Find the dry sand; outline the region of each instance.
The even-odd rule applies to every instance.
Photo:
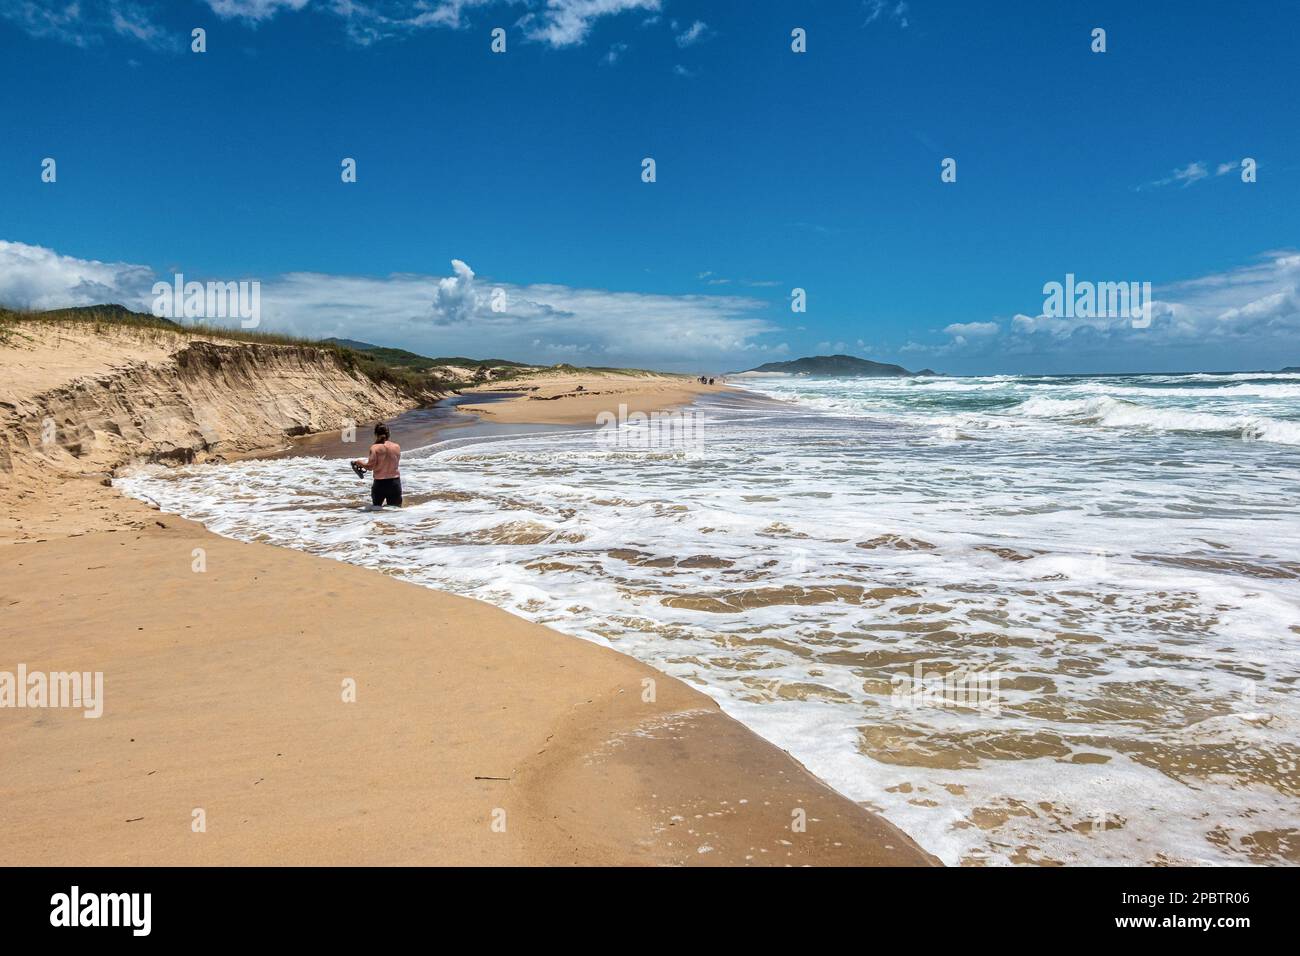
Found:
[[[518,398],[486,404],[462,404],[459,409],[483,415],[487,420],[509,424],[539,423],[595,425],[602,411],[618,415],[621,406],[629,413],[668,410],[689,404],[696,395],[727,390],[725,385],[702,385],[691,379],[675,376],[609,374],[560,375],[548,374],[520,378],[486,387],[476,387],[475,391],[523,392]]]
[[[523,621],[493,607],[287,549],[235,542],[116,494],[94,477],[76,478],[65,470],[50,489],[17,488],[0,472],[0,671],[103,671],[103,717],[89,720],[75,709],[0,709],[0,828],[5,834],[3,861],[12,864],[929,864],[935,862],[897,829],[825,787],[790,757],[727,717],[704,695],[624,655]],[[656,379],[642,391],[621,382],[610,396],[642,410],[686,400],[692,387]],[[512,403],[528,421],[586,421],[588,399]],[[355,702],[344,701],[345,681],[355,681]],[[609,381],[590,380],[590,391],[612,388]],[[0,347],[0,373],[14,358]],[[791,826],[801,814],[808,820],[805,833]]]

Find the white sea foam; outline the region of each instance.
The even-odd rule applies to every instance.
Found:
[[[1061,399],[1039,397],[1027,400],[1015,410],[1021,415],[1071,420],[1115,428],[1231,434],[1246,438],[1300,446],[1300,421],[1280,421],[1257,415],[1201,412],[1172,407],[1153,407],[1104,395],[1095,398]]]
[[[1061,424],[1131,430],[1140,433],[1167,431],[1227,435],[1300,446],[1300,375],[1255,373],[1247,375],[1217,376],[1204,375],[1016,378],[1002,375],[977,378],[816,379],[754,380],[746,385],[772,397],[794,400],[804,406],[837,415],[900,420],[910,424],[929,423],[942,429],[938,437],[954,440],[991,430],[1015,427],[1025,419],[1056,419]]]
[[[1219,426],[1221,418],[1265,417],[1289,425],[1283,400],[1237,395],[1240,411],[1206,410],[1184,395],[1179,408],[1134,407],[1180,415],[1191,430],[1142,420],[1100,424],[1126,402],[1066,382],[1002,378],[993,389],[944,389],[943,381],[755,383],[769,394],[800,399],[786,408],[711,407],[703,457],[611,453],[584,433],[528,434],[494,442],[456,441],[408,452],[402,468],[409,508],[373,515],[358,513],[358,485],[341,479],[339,462],[299,459],[194,467],[124,479],[125,489],[234,537],[290,545],[494,603],[520,615],[632,654],[698,686],[730,713],[789,751],[848,796],[875,806],[947,862],[1242,862],[1278,859],[1269,835],[1298,829],[1295,764],[1300,741],[1300,587],[1300,453],[1281,441],[1244,442]],[[997,714],[949,707],[899,708],[891,684],[918,664],[929,671],[990,668],[1001,674]]]

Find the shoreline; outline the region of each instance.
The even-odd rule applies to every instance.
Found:
[[[46,529],[0,551],[0,565],[11,588],[4,611],[13,640],[0,669],[104,671],[105,717],[91,721],[70,710],[0,710],[6,727],[0,759],[14,770],[0,786],[0,822],[11,835],[8,858],[16,864],[266,864],[931,865],[938,862],[893,825],[832,790],[786,753],[722,713],[708,696],[624,654],[525,621],[495,607],[294,550],[227,539],[87,479],[75,479],[12,510]],[[597,400],[627,399],[634,411],[672,407],[682,392],[672,383],[536,401],[520,398],[500,402],[493,419],[513,426],[520,407],[539,424],[538,410],[565,417]],[[341,700],[341,681],[356,680],[356,701]],[[192,830],[194,811],[203,810],[207,830]],[[791,829],[795,813],[807,818],[806,832]]]

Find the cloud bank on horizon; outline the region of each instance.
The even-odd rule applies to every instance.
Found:
[[[261,282],[263,330],[309,337],[343,337],[402,347],[427,354],[489,355],[546,364],[572,360],[594,365],[638,365],[678,370],[713,369],[732,371],[791,355],[785,327],[768,318],[771,303],[748,295],[661,294],[576,288],[550,283],[517,284],[478,276],[468,263],[455,258],[450,275],[396,274],[382,277],[296,272],[272,276],[213,277],[185,272],[186,281],[256,279]],[[956,354],[1046,356],[1085,349],[1150,349],[1251,339],[1291,346],[1300,336],[1300,250],[1276,250],[1246,266],[1157,287],[1149,326],[1137,328],[1129,316],[1076,318],[1016,313],[1005,323],[992,320],[950,324],[941,330],[948,339],[936,345],[909,341],[896,348],[877,346],[876,357]],[[39,246],[0,240],[0,304],[35,311],[114,302],[142,312],[152,311],[154,282],[172,283],[174,277],[141,264],[82,259]],[[845,342],[819,342],[819,351],[845,352]],[[858,339],[859,352],[872,348]]]
[[[510,358],[546,364],[577,360],[590,365],[633,364],[682,369],[716,369],[759,356],[752,364],[789,354],[785,343],[758,341],[780,330],[761,314],[768,304],[755,298],[731,295],[667,295],[575,288],[557,284],[519,284],[483,279],[465,262],[453,259],[451,276],[404,274],[375,277],[298,272],[268,277],[241,277],[261,281],[262,330],[316,338],[345,337],[411,349],[426,354],[464,354]],[[0,304],[35,311],[113,302],[141,312],[152,312],[154,282],[172,283],[174,277],[137,264],[80,259],[44,247],[0,240]],[[186,280],[206,281],[214,277],[184,272]]]

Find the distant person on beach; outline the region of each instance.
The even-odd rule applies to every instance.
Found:
[[[354,462],[359,468],[373,472],[373,480],[371,492],[372,504],[375,508],[383,505],[402,506],[402,493],[399,470],[401,451],[400,446],[390,440],[388,427],[380,422],[374,429],[375,443],[371,446],[368,459],[358,459]]]

